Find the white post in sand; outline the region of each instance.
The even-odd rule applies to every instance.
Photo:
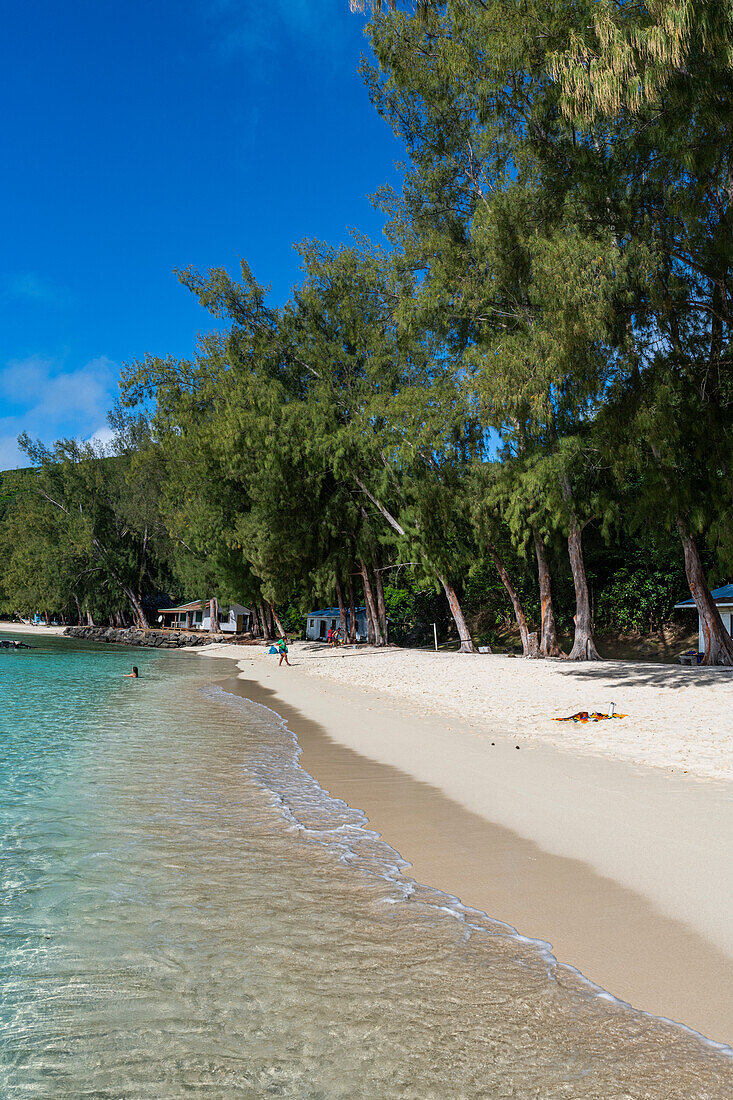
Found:
[[[435,649],[436,653],[438,650],[437,627],[435,623],[433,625],[434,629]]]

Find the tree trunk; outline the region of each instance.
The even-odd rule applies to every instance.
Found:
[[[87,626],[94,627],[95,625],[92,615],[87,607],[86,614],[87,622]]]
[[[575,627],[573,646],[567,659],[581,661],[602,659],[598,653],[593,638],[591,610],[582,547],[582,529],[574,524],[571,528],[568,538],[568,552],[574,584],[576,603],[576,611],[573,617]]]
[[[271,635],[274,636],[275,634],[275,625],[274,621],[272,604],[266,601],[265,606],[265,611],[267,618],[268,625]]]
[[[541,607],[541,636],[539,650],[540,655],[544,657],[562,657],[563,655],[557,636],[552,597],[550,572],[543,540],[534,526],[532,526],[537,561]]]
[[[257,606],[262,630],[263,639],[267,642],[272,641],[272,637],[263,605],[261,601]]]
[[[135,595],[133,591],[130,597],[130,601],[135,610],[135,614],[138,618],[139,623],[143,630],[147,630],[147,617],[144,612],[142,604],[140,601],[140,597]]]
[[[132,590],[127,585],[122,585],[121,587],[133,608],[134,613],[137,624],[141,629],[148,629],[148,622],[140,600]]]
[[[514,609],[515,616],[519,630],[522,643],[524,657],[532,656],[530,644],[529,631],[524,611],[518,594],[501,559],[493,545],[489,543],[488,547],[489,553],[497,569]]]
[[[376,559],[374,560],[374,567],[375,585],[377,597],[377,608],[379,620],[383,640],[382,645],[388,645],[388,625],[382,577],[381,573],[377,567]]]
[[[366,563],[362,560],[361,564],[362,578],[365,590],[365,603],[367,610],[368,634],[369,636],[369,618],[371,615],[371,632],[373,636],[370,640],[370,644],[380,647],[384,645],[385,641],[380,628],[380,623]],[[361,513],[366,526],[369,524],[369,518],[364,507],[361,505]],[[367,587],[368,586],[369,594],[367,599]]]
[[[77,611],[78,624],[80,627],[83,623],[83,615],[81,606],[78,598],[75,592],[73,596]]]
[[[472,640],[456,593],[452,585],[442,576],[437,575],[447,597],[450,609],[459,634],[460,644],[459,652],[466,653],[477,653],[476,648]]]
[[[577,523],[573,521],[568,538],[568,549],[575,590],[576,604],[576,612],[574,616],[575,629],[573,646],[569,656],[569,660],[601,660],[595,645],[593,637],[590,602],[582,548],[582,530]]]
[[[339,625],[342,639],[345,642],[347,638],[347,623],[346,612],[343,597],[342,589],[337,577],[335,583],[337,598],[339,609]]]
[[[720,613],[713,599],[706,580],[697,544],[686,523],[678,516],[675,521],[683,544],[686,576],[691,594],[699,614],[705,648],[704,665],[733,665],[733,640],[724,627]]]
[[[382,646],[382,641],[372,588],[369,578],[367,567],[365,562],[361,559],[360,568],[364,592],[367,619],[368,639],[369,645]]]
[[[349,599],[349,617],[348,636],[350,645],[356,644],[356,611],[354,593],[353,577],[350,574],[348,579]]]
[[[567,475],[562,475],[561,480],[562,495],[569,509],[569,524],[568,549],[575,590],[576,604],[576,612],[574,616],[575,630],[573,647],[569,656],[569,660],[601,660],[593,638],[591,606],[585,569],[582,545],[582,528],[578,520],[574,505],[572,490]]]
[[[218,633],[219,627],[218,617],[219,617],[218,601],[216,597],[210,599],[210,626],[209,631],[213,634]]]
[[[280,637],[281,637],[287,641],[287,636],[280,619],[275,609],[274,604],[269,604],[271,614]]]

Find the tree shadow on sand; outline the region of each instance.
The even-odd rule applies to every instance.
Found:
[[[660,688],[675,689],[692,685],[698,686],[712,686],[725,683],[733,684],[733,668],[723,666],[707,667],[681,666],[677,668],[668,664],[635,663],[632,668],[629,662],[604,661],[600,663],[586,664],[563,664],[559,670],[561,675],[587,680],[601,680],[614,681],[621,686],[648,685]]]

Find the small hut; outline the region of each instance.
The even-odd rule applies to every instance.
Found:
[[[306,638],[310,640],[327,640],[328,631],[338,629],[340,625],[340,616],[339,607],[310,611],[307,617]],[[367,630],[366,607],[355,608],[356,642],[366,641],[367,637]],[[347,608],[346,612],[347,630],[349,625],[350,613]]]
[[[158,622],[165,628],[184,630],[192,630],[211,631],[211,601],[198,600],[171,608],[159,608],[158,613]],[[252,610],[242,605],[234,604],[228,605],[219,605],[217,628],[224,633],[244,633],[251,629],[253,615]]]

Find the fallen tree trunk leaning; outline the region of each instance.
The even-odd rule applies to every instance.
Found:
[[[477,653],[476,648],[472,641],[458,597],[452,585],[442,576],[433,569],[434,574],[443,588],[457,629],[460,641],[460,652],[471,653]],[[388,523],[401,536],[405,535],[404,529],[383,504],[365,487],[360,478],[356,477],[356,483],[368,498],[377,508]],[[427,564],[427,557],[423,552],[419,551],[423,559]]]
[[[535,652],[536,646],[530,642],[530,635],[525,614],[518,593],[511,580],[507,571],[494,546],[490,542],[488,546],[489,554],[496,567],[501,579],[508,594],[513,607],[522,643],[524,657],[537,656],[539,652]]]

